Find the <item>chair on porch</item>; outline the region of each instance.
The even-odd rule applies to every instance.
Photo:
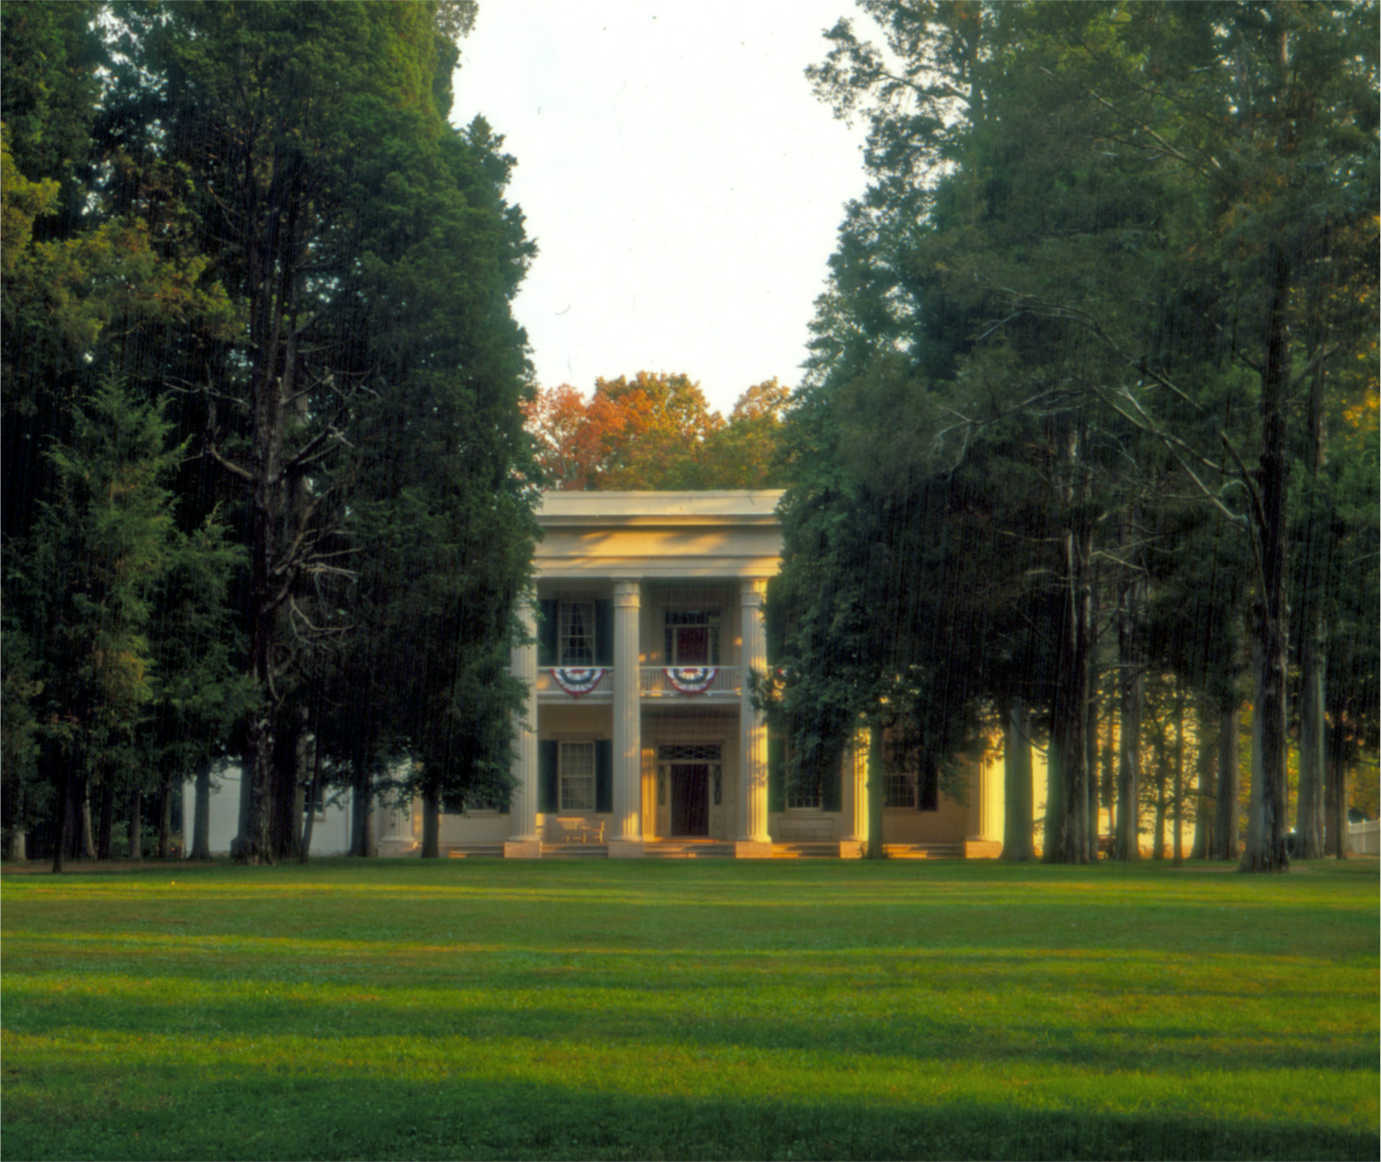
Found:
[[[561,842],[585,845],[592,844],[603,844],[605,840],[605,821],[601,819],[576,818],[562,818],[558,820],[561,836]]]

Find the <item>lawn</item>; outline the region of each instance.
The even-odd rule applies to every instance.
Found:
[[[1247,877],[1218,867],[1016,867],[962,862],[411,862],[252,869],[185,865],[62,876],[3,876],[3,1154],[5,1158],[844,1158],[849,1157],[1374,1158],[1378,1155],[1378,878],[1376,861],[1304,864],[1285,876]]]

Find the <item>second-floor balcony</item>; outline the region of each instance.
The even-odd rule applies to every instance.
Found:
[[[742,667],[717,665],[673,666],[639,666],[638,682],[640,700],[685,699],[707,698],[714,701],[741,697],[743,688]],[[537,694],[542,701],[561,701],[584,700],[599,702],[610,702],[619,686],[619,675],[613,667],[544,666],[537,670]]]

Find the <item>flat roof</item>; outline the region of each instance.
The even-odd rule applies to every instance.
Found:
[[[784,490],[647,491],[549,491],[543,493],[537,516],[542,526],[603,524],[676,526],[715,524],[752,525],[778,524],[776,508]]]

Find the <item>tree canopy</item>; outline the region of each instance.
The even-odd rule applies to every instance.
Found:
[[[841,20],[812,79],[836,111],[867,122],[869,190],[848,208],[817,314],[811,366],[789,414],[788,443],[799,472],[785,500],[787,563],[777,599],[789,674],[840,674],[817,689],[797,678],[783,691],[789,711],[837,749],[858,722],[905,718],[940,751],[955,746],[988,707],[1032,704],[1050,739],[1051,774],[1044,846],[1047,859],[1086,860],[1094,853],[1096,804],[1091,755],[1100,664],[1123,674],[1123,730],[1137,722],[1141,673],[1174,673],[1231,707],[1250,702],[1256,730],[1247,865],[1285,866],[1286,685],[1291,655],[1321,674],[1300,644],[1332,637],[1327,599],[1315,603],[1313,635],[1289,627],[1289,526],[1306,515],[1287,485],[1337,471],[1329,455],[1375,397],[1376,6],[1334,4],[994,5],[862,0],[872,34]],[[1149,618],[1172,596],[1197,619],[1178,634],[1155,634]],[[1357,546],[1371,541],[1366,525],[1318,517],[1311,526]],[[1374,463],[1375,419],[1364,420],[1348,463]],[[1239,688],[1243,618],[1249,623],[1254,690]],[[1134,838],[1138,803],[1134,768],[1119,807]],[[1354,501],[1375,515],[1375,479]],[[1329,729],[1349,737],[1355,727],[1336,713]],[[1118,610],[1118,646],[1111,641],[1106,610]],[[1294,568],[1321,577],[1313,555]]]
[[[494,782],[507,765],[508,732],[488,725],[507,716],[516,694],[502,671],[514,632],[513,603],[528,579],[536,480],[520,409],[529,391],[525,337],[508,309],[534,250],[504,190],[513,161],[482,118],[459,130],[449,123],[457,42],[473,21],[473,4],[191,3],[169,6],[133,0],[106,6],[33,2],[4,9],[4,105],[6,654],[24,662],[4,695],[23,731],[5,747],[37,771],[44,754],[62,792],[70,764],[50,746],[63,715],[45,708],[79,663],[48,647],[44,627],[54,622],[33,571],[88,525],[67,468],[78,454],[98,462],[156,465],[168,528],[166,565],[147,568],[125,635],[138,646],[100,652],[134,667],[119,717],[163,757],[149,766],[185,778],[215,755],[241,750],[246,777],[238,850],[249,861],[273,861],[299,848],[308,771],[334,770],[358,742],[332,730],[327,695],[357,710],[372,697],[393,726],[367,745],[406,751],[432,793]],[[140,451],[102,451],[88,431],[96,407],[106,426],[149,415]],[[82,750],[92,770],[113,769],[113,744],[88,730]],[[106,500],[133,521],[136,490],[112,488]]]

